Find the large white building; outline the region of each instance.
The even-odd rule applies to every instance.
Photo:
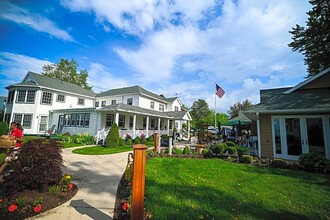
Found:
[[[182,103],[178,97],[170,98],[155,94],[144,89],[138,86],[134,86],[108,90],[108,91],[97,94],[82,88],[74,84],[55,79],[36,73],[28,72],[21,83],[11,85],[6,87],[8,94],[7,102],[4,119],[9,123],[13,121],[20,122],[24,129],[24,133],[29,134],[44,134],[46,130],[51,128],[57,133],[61,133],[70,132],[70,134],[74,134],[87,132],[92,135],[101,136],[115,123],[119,126],[120,131],[120,135],[124,137],[128,133],[133,137],[143,134],[148,136],[156,132],[160,134],[171,134],[174,127],[181,131],[183,122],[187,124],[189,130],[190,126],[191,117],[188,111],[182,109]]]

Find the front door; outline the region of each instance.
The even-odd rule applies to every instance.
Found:
[[[306,153],[313,152],[317,152],[321,153],[325,155],[329,158],[330,146],[330,123],[325,123],[330,120],[330,116],[273,116],[272,118],[273,146],[275,158],[281,158],[293,160],[297,160],[301,154]]]

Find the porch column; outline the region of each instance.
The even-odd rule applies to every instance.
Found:
[[[147,116],[146,121],[146,134],[149,138],[149,116]]]
[[[158,118],[158,132],[160,135],[160,126],[161,118]]]
[[[188,119],[187,124],[188,122],[188,128],[187,129],[188,133],[187,138],[188,136],[188,140],[190,140],[190,121]]]
[[[259,112],[256,113],[257,119],[257,129],[258,145],[258,157],[261,158],[261,142],[260,129],[260,125]]]
[[[132,127],[133,131],[133,135],[135,139],[136,135],[136,114],[134,114],[133,117],[133,129]]]
[[[118,112],[116,113],[115,114],[115,122],[119,128],[119,112]]]

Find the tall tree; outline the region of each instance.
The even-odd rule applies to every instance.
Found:
[[[293,35],[292,38],[293,41],[287,45],[292,48],[293,51],[297,51],[301,53],[305,56],[304,61],[308,68],[308,77],[315,75],[324,69],[330,66],[330,0],[311,0],[308,2],[314,6],[307,14],[309,17],[306,23],[307,27],[303,27],[298,24],[288,32]]]
[[[193,127],[200,127],[198,126],[202,123],[208,123],[208,118],[212,113],[206,101],[201,99],[197,99],[199,100],[195,101],[189,111],[193,119],[192,123],[193,125]]]
[[[229,114],[231,118],[238,116],[240,110],[245,110],[252,106],[252,102],[247,99],[242,102],[243,103],[238,102],[231,106],[230,105],[230,110],[228,111],[228,115]]]
[[[76,84],[88,90],[92,91],[92,87],[88,85],[87,81],[88,75],[88,73],[86,69],[80,70],[80,73],[77,72],[78,67],[78,63],[74,60],[69,61],[68,59],[64,59],[62,58],[58,63],[46,65],[43,66],[43,73],[44,75],[52,78],[56,78],[64,81]]]

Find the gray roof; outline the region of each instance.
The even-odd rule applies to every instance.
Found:
[[[96,108],[95,107],[91,107],[89,108],[74,108],[60,109],[50,110],[50,112],[70,112],[68,113],[73,112],[81,112],[83,113],[88,112],[92,112],[96,110]]]
[[[70,93],[79,94],[85,96],[95,97],[96,93],[92,92],[81,87],[75,84],[66,82],[58,79],[48,77],[40,74],[34,73],[29,71],[23,81],[20,83],[8,86],[5,88],[9,89],[13,87],[26,87],[24,86],[33,87],[42,87],[50,89],[60,90],[61,91]],[[31,81],[24,81],[26,80],[28,75],[34,80]]]
[[[315,112],[326,112],[330,113],[330,88],[312,89],[301,90],[297,90],[291,93],[285,93],[289,88],[280,88],[278,89],[261,90],[260,93],[261,99],[261,103],[255,105],[243,112],[263,112],[267,113],[276,112],[306,112],[310,111]]]
[[[130,87],[125,87],[121,88],[113,89],[97,94],[97,97],[111,96],[115,95],[130,94],[137,94],[146,95],[153,98],[166,102],[166,98],[162,97],[163,96],[158,95],[146,90],[139,86],[132,86]]]
[[[187,111],[169,111],[171,112],[166,112],[169,116],[175,119],[180,119],[184,117],[187,113]]]

